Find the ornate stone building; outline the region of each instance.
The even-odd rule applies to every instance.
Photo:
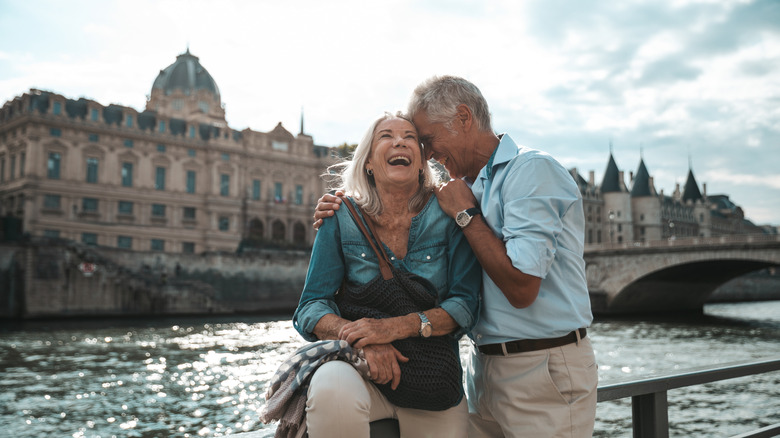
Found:
[[[727,195],[707,195],[705,183],[701,192],[691,169],[682,192],[678,183],[671,196],[665,196],[663,190],[657,193],[653,177],[649,173],[643,159],[640,161],[636,174],[629,172],[629,186],[626,185],[624,172],[619,170],[611,152],[601,185],[595,185],[594,171],[590,172],[587,182],[575,169],[569,170],[578,184],[583,198],[586,223],[585,244],[617,244],[689,237],[714,237],[737,234],[762,234],[768,231],[746,220],[742,209],[730,201]]]
[[[0,112],[0,217],[4,218],[5,235],[22,233],[74,240],[88,244],[139,250],[193,253],[208,251],[235,251],[242,242],[259,246],[308,247],[315,236],[310,223],[315,202],[326,189],[320,176],[333,161],[329,148],[314,144],[312,137],[301,131],[295,136],[279,124],[271,132],[237,131],[228,126],[217,83],[189,50],[157,75],[144,111],[111,104],[107,106],[84,98],[74,100],[52,92],[32,90],[4,104]]]

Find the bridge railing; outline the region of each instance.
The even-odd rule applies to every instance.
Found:
[[[727,244],[773,242],[780,242],[780,235],[756,234],[745,234],[741,235],[729,235],[714,237],[698,237],[672,238],[659,240],[627,242],[621,243],[608,243],[586,244],[585,251],[611,250],[618,249],[653,248],[678,247],[701,246],[714,246]]]
[[[715,368],[700,368],[678,373],[603,385],[598,388],[598,401],[603,402],[632,397],[632,425],[634,438],[669,438],[669,430],[667,394],[669,390],[780,370],[780,357],[758,361],[734,363]],[[758,438],[780,436],[780,422],[731,438]]]

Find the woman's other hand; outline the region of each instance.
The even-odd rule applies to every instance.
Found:
[[[409,359],[402,355],[396,348],[389,344],[383,344],[381,345],[371,345],[363,348],[364,356],[369,367],[372,381],[378,384],[384,384],[391,383],[391,387],[394,391],[400,383],[401,373],[399,362],[408,362]]]
[[[336,191],[334,195],[324,194],[318,201],[313,218],[314,218],[313,228],[317,230],[322,224],[323,219],[334,215],[336,210],[338,210],[342,201],[339,197],[345,195],[340,191]]]
[[[362,348],[368,345],[379,344],[388,344],[398,339],[402,339],[412,336],[405,328],[406,321],[402,317],[382,319],[364,318],[343,325],[339,332],[339,339],[345,340],[355,348]]]

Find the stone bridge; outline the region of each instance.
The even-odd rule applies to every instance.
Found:
[[[723,283],[747,273],[771,266],[780,266],[780,235],[739,235],[708,238],[693,238],[625,244],[587,245],[585,251],[586,273],[594,313],[660,313],[702,311],[703,305],[711,293]]]

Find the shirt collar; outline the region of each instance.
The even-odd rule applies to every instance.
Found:
[[[500,134],[499,137],[500,141],[498,145],[494,150],[486,166],[480,171],[479,178],[485,179],[489,179],[492,177],[493,169],[496,166],[507,162],[517,155],[518,151],[518,147],[508,134]]]

